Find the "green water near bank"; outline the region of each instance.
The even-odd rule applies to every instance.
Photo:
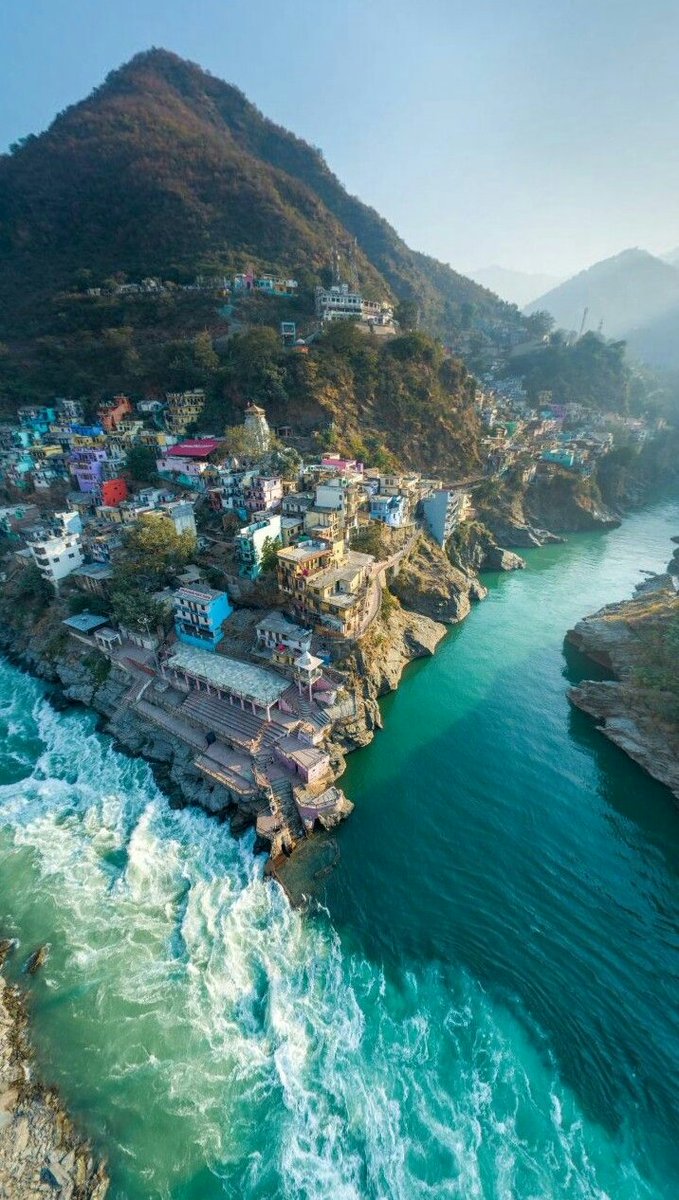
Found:
[[[584,670],[582,662],[563,653],[563,633],[584,612],[630,593],[641,568],[664,567],[679,525],[679,505],[657,504],[606,535],[585,535],[529,555],[529,571],[490,579],[490,597],[448,638],[435,658],[411,667],[399,692],[384,702],[386,729],[368,749],[351,757],[345,783],[357,810],[339,832],[340,866],[324,881],[323,910],[306,919],[291,911],[243,842],[200,813],[171,811],[144,764],[119,755],[84,712],[54,713],[38,684],[7,666],[0,668],[0,922],[21,938],[22,952],[47,939],[53,947],[45,973],[31,984],[40,1060],[110,1161],[115,1200],[216,1200],[221,1197],[352,1198],[675,1198],[679,1192],[679,815],[668,792],[648,778],[567,705],[565,687]]]

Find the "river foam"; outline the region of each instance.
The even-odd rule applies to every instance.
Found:
[[[290,910],[278,887],[264,880],[249,837],[236,841],[225,827],[194,810],[172,811],[143,762],[121,755],[84,712],[55,713],[36,683],[7,665],[0,666],[5,736],[0,764],[0,847],[0,909],[25,946],[48,939],[53,947],[44,978],[37,981],[36,1027],[40,1050],[75,1112],[110,1158],[114,1200],[205,1200],[225,1196],[348,1200],[517,1199],[637,1200],[655,1195],[631,1168],[624,1168],[624,1147],[587,1120],[558,1076],[549,1051],[463,971],[434,966],[390,977],[344,944],[322,911],[310,919]]]

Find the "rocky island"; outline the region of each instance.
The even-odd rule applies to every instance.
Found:
[[[679,572],[679,549],[674,552],[666,573],[650,578],[638,586],[633,599],[609,605],[580,621],[567,635],[568,642],[613,675],[614,679],[599,681],[586,680],[568,691],[570,702],[595,718],[598,729],[655,778],[669,787],[679,800],[679,595],[677,591]]]

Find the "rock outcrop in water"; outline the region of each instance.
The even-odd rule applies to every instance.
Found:
[[[615,679],[604,681],[585,681],[568,691],[572,703],[596,719],[601,732],[622,749],[651,775],[669,787],[679,800],[679,596],[676,589],[679,570],[679,555],[675,552],[667,574],[652,577],[639,586],[633,599],[608,606],[580,621],[567,635],[567,641],[612,674]]]
[[[43,1086],[35,1077],[33,1057],[28,1035],[28,1018],[23,996],[2,974],[2,965],[11,948],[11,942],[0,942],[0,1197],[7,1200],[104,1200],[108,1190],[108,1181],[104,1165],[96,1163],[89,1145],[80,1138],[54,1091]]]

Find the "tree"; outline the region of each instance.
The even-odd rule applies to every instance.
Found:
[[[35,563],[29,562],[24,568],[19,577],[15,594],[18,599],[27,600],[35,600],[40,607],[46,607],[54,597],[55,593],[54,588],[49,581],[45,579]]]
[[[296,480],[299,476],[302,460],[301,456],[295,447],[276,444],[268,459],[268,469],[273,475],[277,475],[286,480]]]
[[[218,456],[222,459],[229,457],[241,459],[259,459],[261,455],[257,437],[254,432],[243,425],[227,427],[224,431],[224,439],[218,450]]]
[[[417,328],[419,321],[419,309],[416,301],[411,299],[404,299],[399,302],[395,310],[395,318],[402,330],[407,331]]]
[[[464,301],[460,308],[460,328],[465,331],[469,331],[472,327],[476,310],[475,306],[472,302]]]
[[[135,588],[153,591],[169,581],[176,572],[186,565],[194,551],[196,543],[194,535],[189,533],[178,534],[172,521],[167,516],[150,514],[141,518],[126,535],[124,544],[114,565],[114,575],[113,592],[120,592]]]
[[[167,619],[167,611],[163,605],[146,592],[138,588],[127,588],[127,590],[113,591],[111,603],[113,615],[118,623],[137,632],[153,633],[164,626]]]
[[[212,339],[208,331],[204,331],[199,333],[194,337],[193,344],[194,359],[196,366],[208,372],[213,372],[218,368],[220,360],[213,347]]]
[[[127,454],[126,461],[126,468],[133,480],[137,482],[150,482],[156,478],[156,454],[151,447],[142,445],[131,447]]]
[[[532,336],[538,338],[542,338],[551,332],[555,325],[555,321],[551,314],[545,310],[539,310],[525,318],[528,329]]]
[[[260,563],[262,573],[272,573],[276,570],[278,562],[278,551],[281,547],[281,539],[278,537],[272,538],[268,535],[263,542]]]

